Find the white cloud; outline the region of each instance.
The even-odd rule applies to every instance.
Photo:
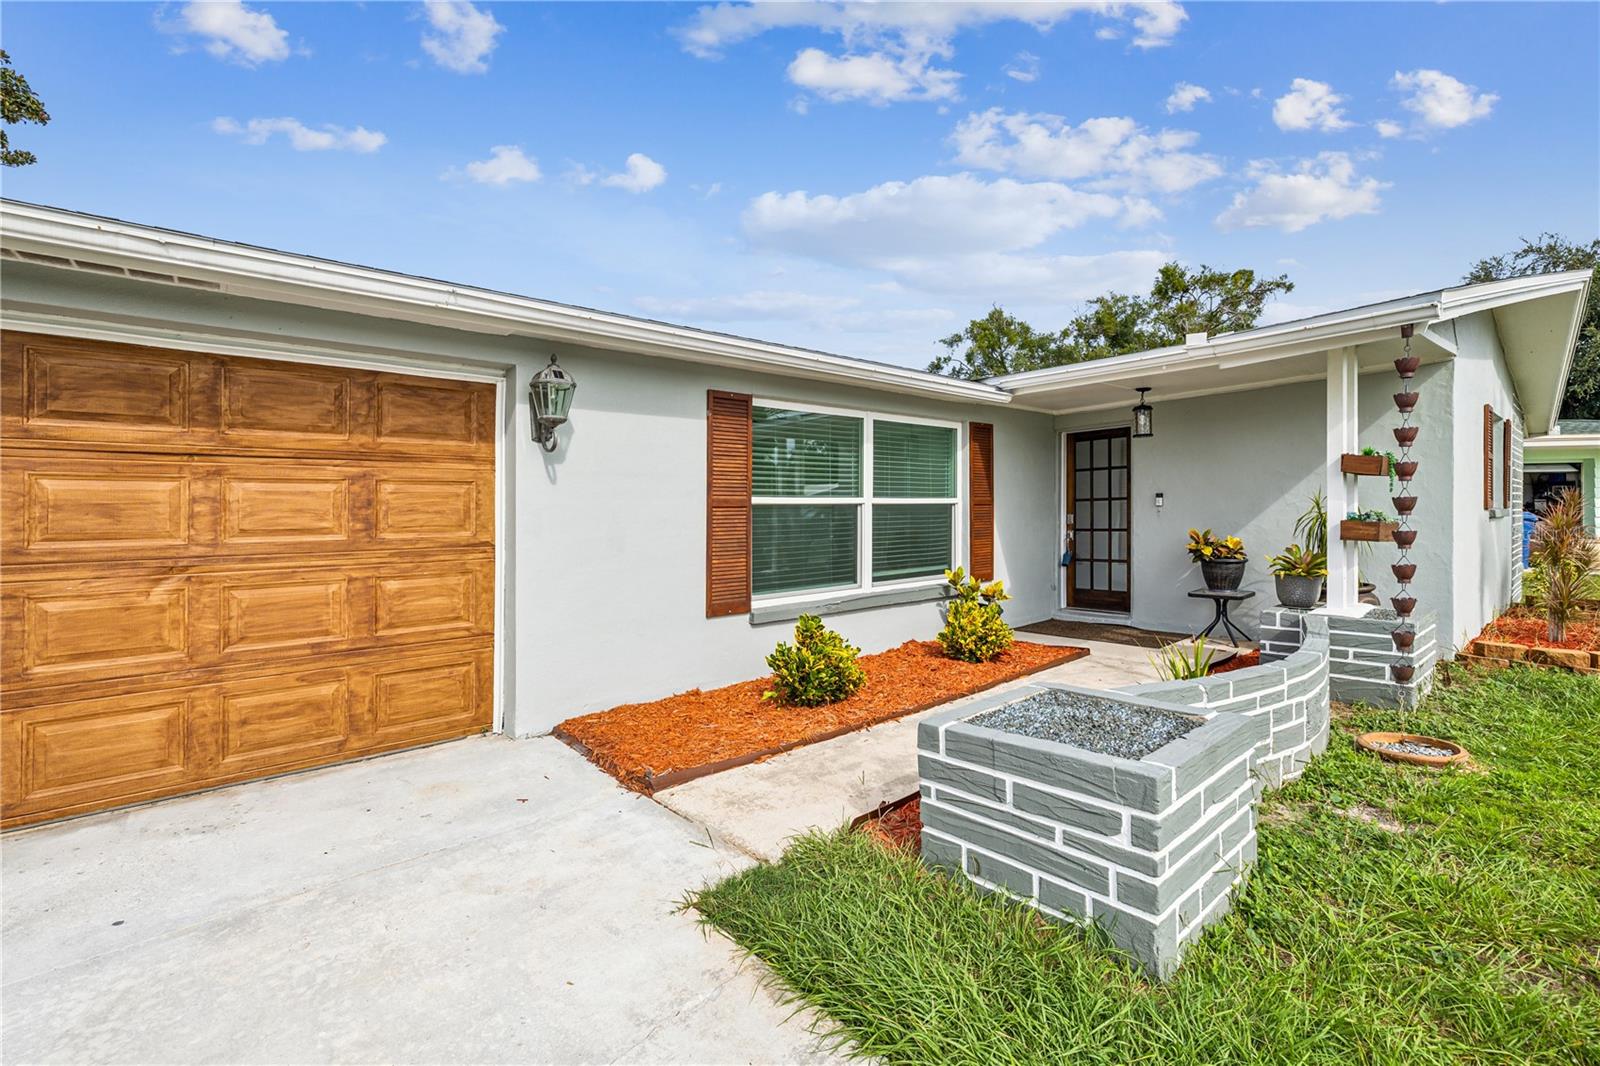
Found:
[[[1409,72],[1396,72],[1391,81],[1392,87],[1410,94],[1402,102],[1402,106],[1416,114],[1422,126],[1435,129],[1455,128],[1488,116],[1499,98],[1497,94],[1477,91],[1476,87],[1468,85],[1449,75],[1434,69],[1419,69]]]
[[[242,124],[229,117],[218,117],[211,123],[213,131],[219,134],[239,137],[245,144],[262,145],[275,135],[282,134],[296,151],[344,150],[365,153],[375,152],[388,141],[385,134],[358,126],[350,130],[330,123],[314,129],[291,117],[253,118]]]
[[[430,30],[424,32],[421,39],[422,49],[441,66],[457,73],[485,73],[488,69],[487,58],[497,45],[497,38],[505,29],[490,12],[476,8],[469,0],[425,0],[424,8]]]
[[[1051,238],[1095,219],[1116,220],[1145,210],[1142,202],[1076,190],[1055,182],[1026,183],[1004,178],[990,182],[966,173],[949,176],[923,176],[908,182],[888,182],[848,196],[769,192],[750,201],[742,217],[743,230],[753,246],[761,250],[804,257],[844,267],[877,271],[908,287],[977,300],[1014,300],[1029,296],[1056,301],[1081,298],[1116,284],[1146,285],[1164,253],[1137,251],[1088,256],[1049,254],[1036,251]]]
[[[1272,115],[1276,124],[1282,130],[1307,130],[1338,131],[1348,127],[1352,124],[1344,117],[1342,106],[1344,98],[1333,91],[1329,84],[1305,78],[1294,78],[1289,92],[1275,101]]]
[[[1375,129],[1381,138],[1390,139],[1399,137],[1405,132],[1402,124],[1389,120],[1379,120],[1373,124]]]
[[[960,73],[934,63],[954,56],[953,37],[964,30],[996,22],[1017,21],[1043,31],[1078,12],[1087,12],[1106,22],[1129,27],[1135,47],[1148,48],[1169,44],[1187,17],[1181,5],[1163,2],[1037,2],[962,0],[954,2],[719,3],[703,5],[677,33],[686,50],[701,58],[717,58],[725,48],[772,30],[806,28],[839,36],[844,52],[833,55],[816,48],[802,49],[788,67],[789,80],[831,101],[863,100],[879,104],[901,100],[944,100],[956,97]]]
[[[1380,205],[1380,191],[1389,185],[1374,178],[1357,176],[1354,162],[1347,153],[1329,151],[1301,161],[1293,172],[1285,173],[1269,162],[1259,161],[1252,164],[1250,174],[1257,182],[1252,188],[1236,194],[1229,208],[1217,217],[1216,222],[1223,229],[1274,227],[1286,232],[1297,232],[1319,222],[1375,213]]]
[[[1098,186],[1150,189],[1174,194],[1221,175],[1223,169],[1214,157],[1189,151],[1199,136],[1191,131],[1167,130],[1152,133],[1128,117],[1090,118],[1075,126],[1055,114],[1006,113],[996,108],[972,114],[958,124],[951,138],[961,164],[1028,177],[1061,180],[1095,179]]]
[[[910,256],[1017,250],[1036,246],[1061,230],[1072,228],[1092,219],[1115,219],[1124,209],[1120,200],[1108,195],[1082,192],[1054,182],[1024,183],[1008,179],[989,181],[965,173],[951,176],[923,176],[908,182],[886,182],[859,193],[842,196],[768,192],[751,201],[742,217],[744,232],[761,247],[856,265],[880,265]]]
[[[1039,56],[1027,51],[1022,51],[1017,53],[1012,62],[1003,68],[1003,73],[1007,76],[1022,83],[1031,83],[1037,80],[1039,73]]]
[[[542,173],[535,159],[526,155],[521,146],[500,145],[491,147],[490,156],[486,159],[467,163],[460,171],[453,169],[446,172],[446,177],[462,175],[477,183],[504,187],[515,183],[530,183],[540,180]]]
[[[833,102],[860,100],[879,105],[897,101],[951,99],[956,97],[960,75],[954,71],[931,66],[926,56],[910,55],[895,56],[882,52],[834,57],[814,47],[800,51],[787,69],[790,82]]]
[[[186,32],[204,38],[204,49],[214,57],[253,67],[265,62],[285,60],[290,54],[288,34],[277,25],[270,13],[248,9],[240,0],[192,0],[182,8],[177,24],[163,28],[175,32]]]
[[[1212,94],[1205,87],[1182,81],[1176,83],[1170,95],[1166,98],[1165,107],[1168,113],[1191,112],[1197,103],[1212,101]]]
[[[859,298],[786,290],[755,290],[742,293],[672,299],[640,296],[634,303],[648,313],[723,322],[780,319],[811,319],[859,307],[862,302]]]
[[[622,189],[637,194],[649,191],[663,184],[667,177],[667,171],[663,166],[646,155],[635,152],[627,157],[624,171],[606,176],[601,180],[601,184]]]

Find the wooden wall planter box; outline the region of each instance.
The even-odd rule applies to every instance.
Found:
[[[1345,453],[1341,455],[1340,466],[1341,472],[1345,474],[1364,476],[1386,476],[1390,473],[1388,456]]]
[[[1366,521],[1346,519],[1340,521],[1339,534],[1341,540],[1346,541],[1376,542],[1389,540],[1399,524],[1393,522]]]

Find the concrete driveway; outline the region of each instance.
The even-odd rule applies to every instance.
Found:
[[[740,963],[732,946],[674,909],[683,893],[748,863],[669,810],[626,792],[556,741],[484,737],[7,835],[0,842],[4,902],[0,942],[0,1014],[7,1062],[808,1062],[828,1059],[804,1024],[759,986],[757,963]]]

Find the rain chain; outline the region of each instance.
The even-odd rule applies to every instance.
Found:
[[[1390,669],[1395,681],[1404,685],[1412,680],[1415,668],[1409,657],[1416,635],[1410,619],[1417,601],[1410,593],[1409,586],[1415,575],[1417,565],[1409,560],[1409,551],[1417,537],[1417,530],[1411,527],[1411,516],[1418,499],[1411,491],[1411,483],[1418,465],[1409,455],[1420,428],[1410,423],[1419,395],[1410,385],[1421,359],[1411,353],[1412,324],[1401,326],[1401,334],[1404,339],[1404,354],[1393,362],[1401,381],[1401,390],[1392,397],[1401,417],[1401,424],[1393,432],[1401,452],[1393,472],[1401,487],[1400,494],[1391,498],[1399,520],[1392,536],[1400,551],[1399,560],[1390,566],[1399,586],[1397,595],[1391,598],[1391,603],[1400,620],[1391,636],[1396,651],[1407,657],[1395,660]]]

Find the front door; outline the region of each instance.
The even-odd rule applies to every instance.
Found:
[[[1065,521],[1070,550],[1065,582],[1067,607],[1127,612],[1130,607],[1131,524],[1130,497],[1131,450],[1128,429],[1112,429],[1066,435],[1064,445],[1065,495]]]

